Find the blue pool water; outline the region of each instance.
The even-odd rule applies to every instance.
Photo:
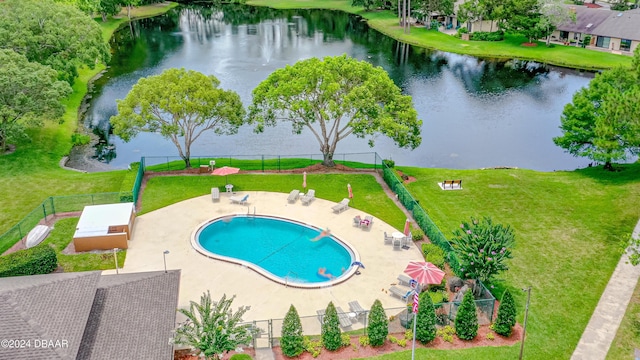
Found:
[[[349,268],[354,259],[354,254],[332,236],[324,237],[312,242],[322,231],[303,224],[276,218],[257,216],[233,216],[214,221],[201,228],[195,237],[202,248],[214,254],[237,259],[253,264],[288,283],[319,283],[331,281],[317,273],[320,268],[326,268],[326,272],[338,277]]]

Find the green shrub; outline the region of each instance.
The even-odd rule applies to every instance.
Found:
[[[495,340],[495,337],[493,333],[491,332],[489,332],[488,334],[487,332],[486,339],[491,340]]]
[[[319,341],[311,341],[310,338],[305,336],[303,339],[303,343],[305,351],[309,352],[312,356],[313,357],[315,358],[320,355],[320,354],[322,347],[322,342],[318,340]]]
[[[444,250],[437,245],[432,243],[424,243],[426,244],[422,244],[422,251],[425,257],[428,255],[433,254],[431,255],[436,254],[442,256],[443,258],[445,253]]]
[[[341,333],[341,343],[342,347],[346,347],[351,345],[351,338],[349,334],[347,334],[343,333],[342,335]]]
[[[441,329],[437,330],[437,336],[438,336],[442,337],[444,341],[451,343],[453,342],[453,335],[455,331],[452,327],[447,325]]]
[[[341,346],[341,333],[339,321],[336,309],[333,303],[331,301],[327,307],[323,318],[321,334],[323,346],[328,350],[333,351],[338,350]]]
[[[407,343],[407,339],[402,338],[404,339],[399,339],[397,340],[397,344],[401,347],[406,347]]]
[[[470,40],[479,41],[500,41],[504,40],[504,33],[501,31],[491,32],[487,32],[477,31],[470,34]]]
[[[409,329],[408,328],[405,332],[405,334],[404,338],[408,340],[412,340],[413,338],[413,331]]]
[[[229,360],[252,360],[252,358],[250,355],[246,354],[235,354],[231,356]]]
[[[516,322],[516,311],[515,302],[513,297],[508,290],[505,290],[501,301],[499,307],[497,316],[496,321],[493,325],[493,330],[497,333],[503,336],[509,337],[511,334]]]
[[[390,159],[385,159],[382,161],[385,166],[389,168],[394,168],[395,166],[395,161],[394,161]]]
[[[512,257],[512,249],[515,243],[515,235],[513,230],[509,225],[493,224],[491,218],[485,216],[481,221],[471,216],[471,221],[467,222],[463,221],[457,229],[453,232],[455,237],[451,239],[456,254],[465,273],[460,278],[473,279],[478,279],[484,283],[489,283],[495,276],[504,271],[509,270],[506,261]]]
[[[73,146],[78,146],[85,145],[89,143],[91,139],[89,135],[77,133],[73,133],[71,136],[71,141]]]
[[[458,310],[455,320],[455,328],[456,334],[460,339],[467,340],[473,340],[477,335],[479,326],[478,323],[477,311],[474,300],[473,292],[469,290],[465,294],[462,302]]]
[[[281,348],[284,355],[290,357],[294,357],[300,355],[304,350],[304,340],[303,331],[300,319],[296,309],[292,304],[285,317],[283,323],[280,342]]]
[[[423,231],[419,228],[415,228],[411,230],[412,240],[415,241],[419,241],[423,239],[425,235]]]
[[[388,335],[388,322],[385,311],[380,301],[376,299],[373,304],[369,313],[368,320],[368,324],[367,331],[369,338],[370,344],[375,347],[383,345],[385,340]]]
[[[416,331],[416,339],[424,344],[428,343],[435,339],[436,335],[436,329],[435,325],[436,323],[435,310],[431,299],[430,292],[423,292],[420,296],[417,318]]]
[[[391,335],[392,336],[388,336],[388,340],[393,344],[397,344],[398,340],[396,337]]]
[[[6,277],[30,275],[43,274],[47,274],[56,270],[57,266],[57,259],[55,251],[49,245],[41,244],[31,248],[21,250],[5,256],[0,256],[0,277]]]
[[[359,337],[359,344],[362,346],[366,346],[370,345],[370,341],[368,336],[363,336]]]
[[[444,302],[448,302],[448,295],[446,292],[444,293],[441,291],[429,291],[424,293],[428,294],[433,304],[439,304]]]

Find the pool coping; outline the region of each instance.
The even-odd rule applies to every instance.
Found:
[[[203,228],[209,224],[226,218],[243,217],[257,217],[275,219],[297,224],[301,226],[318,230],[319,228],[303,222],[289,218],[278,216],[262,214],[228,214],[221,216],[212,218],[199,224],[191,233],[191,245],[198,253],[208,258],[234,264],[237,264],[249,269],[276,283],[289,287],[304,289],[319,289],[331,287],[347,281],[354,275],[358,273],[358,267],[350,265],[348,270],[335,279],[327,281],[312,283],[288,282],[285,278],[279,277],[265,270],[261,267],[251,262],[236,258],[216,254],[203,248],[198,241],[198,235]],[[361,261],[359,253],[355,247],[348,242],[332,234],[331,239],[337,242],[345,248],[352,256],[352,263]]]

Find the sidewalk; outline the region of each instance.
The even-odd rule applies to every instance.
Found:
[[[612,275],[586,328],[570,359],[574,360],[592,359],[590,360],[605,359],[622,320],[640,275],[640,266],[634,266],[628,263],[628,256],[626,252],[621,258]],[[634,230],[632,236],[637,239],[640,235],[640,220]],[[630,359],[633,354],[629,354]]]

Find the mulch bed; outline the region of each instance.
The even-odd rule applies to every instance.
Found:
[[[520,44],[525,47],[535,47],[539,45],[536,43],[527,42]]]

